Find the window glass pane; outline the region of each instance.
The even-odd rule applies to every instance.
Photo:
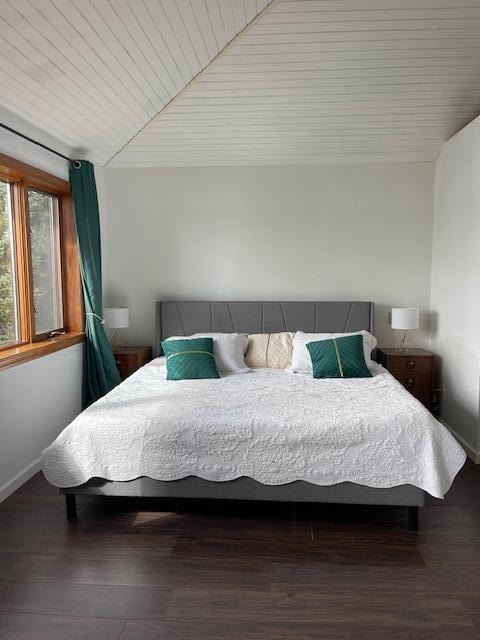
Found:
[[[32,266],[33,282],[33,295],[35,315],[35,331],[36,335],[63,328],[62,290],[61,277],[59,223],[58,198],[29,188],[28,193],[29,214],[30,218]]]
[[[16,277],[15,258],[14,229],[13,229],[11,189],[9,183],[0,180],[0,345],[5,345],[19,340],[18,310],[18,297]]]

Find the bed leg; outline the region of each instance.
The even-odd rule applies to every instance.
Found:
[[[419,506],[408,506],[408,529],[411,531],[418,531],[419,525]]]
[[[291,502],[290,507],[291,517],[293,520],[297,520],[297,503],[295,502]]]
[[[76,494],[65,494],[66,504],[66,510],[67,520],[73,520],[77,519],[76,502]]]

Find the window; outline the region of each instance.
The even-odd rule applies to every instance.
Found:
[[[35,321],[35,332],[36,336],[63,330],[63,313],[59,217],[59,210],[58,197],[32,189],[28,189],[28,202],[30,229],[30,238],[32,262],[33,292],[33,301]]]
[[[18,309],[17,302],[18,298],[17,289],[15,261],[15,244],[13,235],[12,202],[10,186],[8,182],[0,181],[0,345],[17,342],[19,335]]]
[[[69,183],[46,173],[0,154],[0,368],[31,358],[23,356],[33,350],[40,355],[80,341],[83,330],[83,310],[74,217]]]

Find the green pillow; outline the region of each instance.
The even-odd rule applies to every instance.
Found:
[[[161,342],[162,347],[166,357],[167,369],[167,380],[206,379],[215,378],[219,378],[216,362],[213,353],[213,338],[199,338],[197,339],[186,339],[166,340]]]
[[[331,339],[308,343],[306,346],[309,352],[312,361],[313,373],[313,378],[357,378],[372,377],[372,374],[366,365],[363,346],[363,335],[353,335],[344,337]]]

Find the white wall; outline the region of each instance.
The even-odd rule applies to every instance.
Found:
[[[443,359],[443,392],[442,415],[446,423],[464,440],[474,457],[478,457],[480,450],[479,396],[480,384],[480,213],[480,119],[477,118],[445,144],[437,164],[435,192],[431,296],[432,324],[432,347]]]
[[[81,410],[82,370],[83,345],[76,345],[47,356],[0,371],[0,502],[38,470],[38,460],[41,452],[73,418]],[[63,178],[68,178],[68,163],[10,133],[0,130],[0,152],[25,162]],[[0,112],[2,121],[68,155],[71,151],[29,125]]]
[[[71,347],[19,365],[0,372],[0,500],[6,497],[38,470],[38,461],[41,451],[51,443],[61,431],[81,411],[82,363],[83,345],[75,345]]]
[[[355,164],[356,165],[274,167],[143,169],[106,169],[107,211],[103,237],[105,300],[107,304],[128,305],[131,311],[131,326],[126,335],[130,343],[151,343],[153,327],[153,300],[165,297],[192,299],[340,299],[373,300],[376,304],[376,331],[381,345],[391,345],[394,341],[387,320],[387,310],[392,306],[418,306],[425,312],[429,302],[434,171],[433,163]],[[423,328],[428,326],[428,316],[423,312]]]

